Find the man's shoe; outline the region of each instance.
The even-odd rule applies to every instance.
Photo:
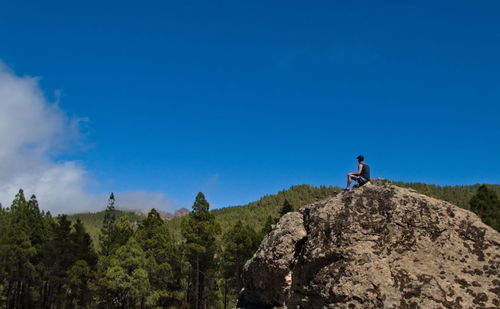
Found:
[[[348,192],[352,190],[350,188],[346,188],[345,187],[344,191]]]

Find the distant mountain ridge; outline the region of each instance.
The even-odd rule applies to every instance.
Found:
[[[187,215],[190,211],[186,208],[182,208],[177,210],[173,213],[156,209],[156,211],[160,214],[161,218],[165,220],[169,220],[173,218],[180,217]],[[138,215],[146,217],[151,210],[152,209],[143,209],[141,210],[133,210],[134,213]]]

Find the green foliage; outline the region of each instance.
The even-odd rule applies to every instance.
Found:
[[[192,214],[193,214],[201,220],[202,220],[204,216],[208,213],[209,209],[209,204],[204,195],[202,192],[199,192],[196,197],[194,203],[192,207]]]
[[[108,204],[106,209],[99,239],[100,246],[102,255],[107,256],[111,254],[115,240],[114,238],[116,234],[115,231],[116,215],[115,202],[115,198],[112,192],[108,200]]]
[[[500,231],[500,201],[496,193],[485,185],[481,185],[478,189],[476,195],[473,196],[470,201],[470,206],[471,210],[477,214],[482,220],[486,224],[492,227],[498,231]]]
[[[462,208],[470,210],[470,206],[469,203],[471,199],[476,193],[480,186],[479,184],[466,186],[467,185],[449,186],[441,186],[429,184],[421,183],[413,183],[397,182],[393,182],[393,184],[398,186],[407,188],[411,188],[422,194],[439,199],[447,201]],[[498,195],[500,195],[500,185],[489,185],[490,190],[494,191]]]
[[[224,234],[223,238],[223,242],[225,246],[222,252],[221,270],[224,281],[224,307],[228,307],[228,299],[227,294],[236,295],[241,289],[243,287],[242,274],[243,267],[246,261],[252,257],[260,242],[260,235],[247,225],[243,225],[242,221],[238,221],[233,227]],[[234,308],[234,303],[230,305]]]
[[[279,212],[284,204],[285,200],[288,200],[290,204],[294,205],[298,208],[326,198],[340,192],[341,188],[321,186],[315,187],[308,185],[291,186],[288,190],[284,190],[272,195],[267,195],[256,201],[243,206],[236,206],[217,209],[212,211],[224,232],[233,226],[233,224],[239,220],[244,222],[258,232],[264,227],[269,216],[274,218],[279,216]]]
[[[37,200],[33,195],[28,202],[24,197],[24,192],[20,190],[10,208],[0,209],[0,307],[11,308],[82,308],[88,305],[88,300],[81,298],[89,292],[88,283],[92,275],[92,266],[87,263],[95,265],[97,257],[94,251],[90,237],[85,231],[83,224],[77,223],[72,227],[71,222],[63,215],[54,220],[49,213],[40,212]]]
[[[422,194],[439,199],[442,199],[465,209],[471,210],[480,216],[483,222],[498,230],[500,222],[499,215],[500,207],[497,202],[495,207],[495,195],[497,199],[500,194],[500,185],[479,185],[479,184],[467,186],[442,186],[420,183],[414,183],[394,182],[393,184],[403,187],[411,188]]]
[[[260,237],[261,239],[271,232],[272,228],[272,226],[276,224],[278,222],[278,218],[273,218],[272,216],[268,216],[262,229],[261,228],[261,233]]]
[[[281,208],[279,213],[280,217],[284,215],[289,212],[293,211],[293,207],[287,199],[286,198],[283,204],[282,208]]]
[[[67,303],[70,308],[88,308],[91,303],[93,292],[91,289],[91,283],[95,278],[95,272],[91,266],[84,260],[77,260],[73,265],[67,272],[67,281],[65,286],[66,288],[68,300]]]
[[[148,274],[146,270],[147,262],[146,256],[144,252],[137,241],[132,236],[125,245],[112,252],[108,258],[109,262],[106,269],[104,269],[97,283],[97,288],[101,297],[102,304],[109,308],[139,308],[145,303],[149,293],[149,285]]]
[[[183,218],[182,227],[182,234],[185,239],[185,246],[188,260],[191,266],[191,277],[190,302],[192,308],[202,308],[206,307],[208,303],[208,299],[207,295],[211,292],[209,288],[214,286],[213,277],[213,273],[215,265],[216,238],[220,231],[220,226],[216,223],[214,214],[209,211],[209,204],[204,195],[200,192],[196,197],[191,213],[187,217]]]
[[[37,208],[33,204],[26,201],[23,190],[20,190],[16,196],[9,211],[7,211],[5,221],[6,225],[5,230],[0,239],[0,255],[3,278],[3,282],[6,287],[5,300],[7,307],[23,307],[32,306],[36,300],[32,296],[29,292],[31,288],[30,282],[36,280],[36,265],[39,255],[37,251],[36,243],[39,238],[30,228],[32,223],[39,227],[37,219],[41,218]]]
[[[70,236],[73,247],[72,250],[76,256],[78,260],[84,261],[88,267],[93,268],[96,266],[98,257],[94,249],[90,235],[86,231],[82,221],[78,219],[73,225],[74,232]]]
[[[101,230],[106,212],[104,209],[103,211],[92,213],[83,213],[68,215],[68,217],[72,222],[76,222],[76,220],[80,219],[87,231],[91,237],[93,243],[96,247],[96,250],[100,251],[99,237],[101,232]],[[144,216],[135,213],[130,211],[126,211],[118,209],[115,209],[116,218],[123,217],[127,217],[133,226],[137,225],[144,220]]]
[[[210,205],[201,192],[196,196],[192,212],[186,217],[164,221],[156,210],[152,209],[146,218],[132,213],[117,210],[113,193],[110,197],[106,211],[93,214],[81,214],[68,217],[64,215],[53,218],[50,214],[41,211],[34,195],[27,201],[21,189],[9,208],[0,207],[0,308],[145,308],[225,308],[234,307],[237,294],[242,285],[241,276],[243,265],[252,256],[262,239],[283,214],[335,194],[340,188],[301,185],[270,195],[243,206],[231,207],[210,211]],[[395,183],[401,186],[413,188],[419,192],[448,201],[476,212],[484,222],[498,229],[500,186],[438,186],[414,183]],[[94,247],[100,231],[99,255]],[[92,236],[86,231],[92,231]]]
[[[158,212],[154,209],[152,209],[145,220],[140,224],[135,236],[145,253],[147,260],[147,270],[149,274],[149,280],[151,288],[151,292],[147,301],[147,305],[167,308],[172,306],[177,307],[185,306],[184,302],[186,294],[187,284],[186,279],[189,273],[189,266],[183,258],[180,246],[176,245],[170,235],[168,228]]]
[[[135,229],[133,225],[127,217],[121,215],[115,223],[113,231],[111,244],[110,248],[112,253],[116,249],[126,244],[133,235]]]

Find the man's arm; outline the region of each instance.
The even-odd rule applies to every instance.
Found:
[[[360,163],[358,167],[358,172],[354,173],[350,173],[347,175],[353,175],[357,176],[361,175],[363,167],[362,163],[361,165]]]
[[[361,165],[360,163],[358,166],[358,172],[356,173],[354,173],[352,174],[358,176],[361,175],[363,167],[362,163]]]

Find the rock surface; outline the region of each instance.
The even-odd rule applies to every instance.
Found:
[[[289,213],[282,217],[274,229],[264,239],[255,255],[246,263],[244,271],[244,288],[240,294],[237,307],[242,308],[453,308],[500,308],[500,234],[480,221],[475,214],[446,202],[428,197],[411,190],[389,185],[375,185],[370,183],[354,191],[341,193],[336,196],[304,207],[298,212]]]

